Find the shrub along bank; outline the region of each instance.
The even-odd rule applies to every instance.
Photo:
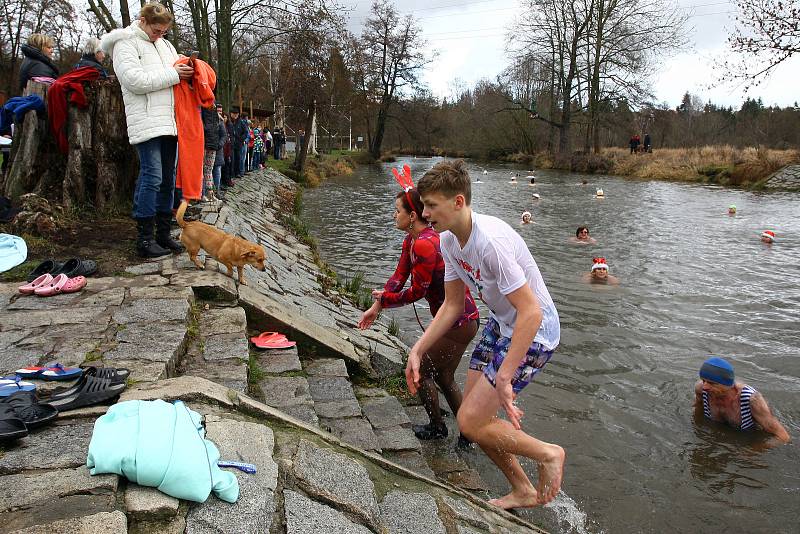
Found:
[[[556,155],[545,153],[530,155],[521,153],[505,156],[502,160],[548,169],[568,170],[575,172],[609,174],[644,179],[711,183],[730,186],[759,187],[767,177],[787,165],[800,162],[800,153],[796,150],[778,150],[759,148],[739,148],[725,145],[693,148],[656,149],[651,153],[630,154],[627,148],[606,148],[599,154],[575,153],[571,155]]]

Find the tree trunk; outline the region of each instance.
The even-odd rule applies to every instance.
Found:
[[[370,151],[371,156],[375,159],[379,159],[381,156],[381,151],[387,117],[387,111],[383,105],[379,110],[375,128],[375,133],[371,140]]]
[[[602,46],[605,38],[604,31],[606,17],[605,0],[598,0],[597,13],[598,13],[594,52],[590,96],[589,107],[590,105],[590,124],[592,135],[592,140],[593,150],[596,155],[600,152],[599,120],[600,82],[600,70]]]
[[[131,23],[129,8],[127,0],[120,0],[119,4],[120,8],[122,23],[123,27],[128,27]]]
[[[306,134],[303,139],[303,142],[301,146],[295,162],[295,168],[298,173],[302,174],[304,169],[307,156],[310,136],[309,133],[312,129],[316,113],[316,100],[313,100],[309,106],[309,107],[305,123],[305,130]]]
[[[217,72],[218,76],[217,83],[217,95],[227,111],[233,103],[233,64],[232,41],[232,0],[219,0],[219,8],[217,12]]]

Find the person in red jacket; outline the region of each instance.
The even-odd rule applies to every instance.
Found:
[[[361,329],[369,328],[383,308],[398,307],[412,303],[424,297],[428,302],[432,316],[436,315],[444,300],[444,261],[440,251],[438,233],[429,226],[428,222],[422,215],[423,205],[418,192],[411,188],[396,195],[394,219],[397,228],[407,233],[402,248],[402,252],[395,272],[382,289],[371,292],[375,300],[371,308],[364,312],[358,324]],[[414,433],[419,439],[426,440],[448,437],[448,430],[442,419],[437,388],[438,384],[454,414],[458,413],[462,398],[461,391],[455,382],[454,373],[464,352],[477,331],[479,314],[474,300],[468,290],[465,297],[464,311],[445,336],[427,351],[423,360],[421,386],[418,394],[430,419],[430,424],[413,426]],[[411,279],[410,287],[403,289],[410,275]]]

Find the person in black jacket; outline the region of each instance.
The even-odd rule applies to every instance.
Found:
[[[51,37],[41,34],[30,34],[26,44],[21,47],[24,57],[20,70],[20,90],[24,91],[30,78],[41,77],[57,78],[59,74],[58,70],[51,60],[55,43]]]
[[[83,67],[91,67],[97,69],[100,74],[101,78],[107,78],[108,76],[107,70],[103,67],[102,63],[105,58],[106,54],[100,47],[100,40],[96,38],[89,38],[84,46],[80,61],[73,67],[75,69]]]
[[[225,164],[225,146],[228,141],[228,135],[221,104],[217,103],[216,110],[219,120],[217,133],[218,147],[215,158],[214,166],[212,175],[213,177],[215,193],[216,197],[221,200],[224,199],[221,180],[222,176],[222,169]]]
[[[231,126],[231,139],[233,155],[234,170],[234,174],[237,178],[243,176],[245,169],[245,159],[247,147],[247,141],[249,137],[249,130],[246,121],[240,116],[238,107],[233,107],[230,112]]]
[[[219,116],[215,106],[208,108],[202,108],[201,112],[204,134],[204,150],[205,148],[203,167],[203,201],[214,201],[216,198],[213,177],[213,172],[216,159],[216,155],[219,148]]]

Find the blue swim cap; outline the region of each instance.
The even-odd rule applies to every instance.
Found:
[[[727,386],[734,386],[734,370],[732,365],[727,361],[718,357],[713,357],[706,360],[700,368],[699,375],[702,379],[714,382]]]

